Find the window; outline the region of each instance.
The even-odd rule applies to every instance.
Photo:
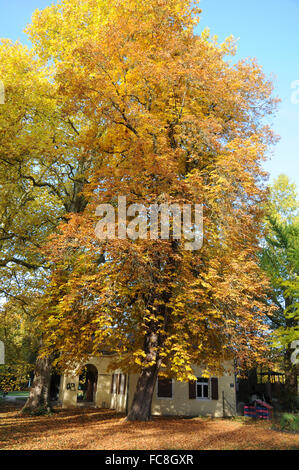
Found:
[[[114,394],[125,394],[126,388],[126,375],[124,374],[114,374],[112,375],[111,386],[111,393]]]
[[[213,376],[210,380],[202,377],[198,377],[196,381],[189,381],[189,399],[206,399],[217,400],[219,399],[218,386],[218,378]]]
[[[197,378],[196,387],[196,398],[207,399],[209,398],[209,379],[207,378],[199,377]]]
[[[170,379],[162,378],[158,377],[157,392],[158,399],[159,398],[172,398],[172,379]]]

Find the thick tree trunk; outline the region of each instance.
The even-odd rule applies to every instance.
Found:
[[[127,417],[127,420],[132,421],[149,421],[151,418],[151,412],[152,398],[158,374],[161,364],[161,360],[157,351],[158,346],[161,345],[161,337],[157,331],[158,327],[156,322],[151,322],[149,326],[147,335],[145,336],[144,347],[144,351],[146,355],[145,361],[145,365],[142,369],[137,383],[132,405]],[[146,363],[150,364],[147,367]]]
[[[151,418],[151,410],[152,400],[154,389],[156,383],[158,372],[158,366],[154,365],[149,367],[142,370],[137,383],[132,405],[127,417],[127,420],[132,421],[149,421]]]
[[[28,399],[23,407],[22,412],[41,413],[41,412],[50,411],[50,383],[51,377],[52,361],[50,357],[45,357],[39,358],[38,356],[36,363],[35,369],[34,378]]]

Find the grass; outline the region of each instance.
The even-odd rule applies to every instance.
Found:
[[[147,423],[129,423],[125,421],[124,415],[118,414],[112,410],[86,409],[80,409],[66,410],[58,409],[50,416],[20,416],[16,407],[3,402],[0,406],[0,450],[156,450],[203,450],[290,449],[299,449],[299,434],[289,434],[271,429],[272,423],[257,421],[202,418],[195,418],[191,419],[158,417]]]
[[[29,392],[23,391],[17,391],[15,392],[8,392],[7,396],[26,397],[30,396],[29,395]]]

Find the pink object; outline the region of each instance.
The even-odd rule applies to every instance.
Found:
[[[259,399],[255,400],[257,404],[258,404],[270,410],[271,408],[271,410],[274,408],[265,402],[261,400],[257,400]]]

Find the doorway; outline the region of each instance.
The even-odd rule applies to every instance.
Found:
[[[79,378],[78,394],[77,399],[80,402],[92,403],[95,402],[97,387],[98,375],[98,371],[95,366],[91,364],[87,364],[84,368]]]

